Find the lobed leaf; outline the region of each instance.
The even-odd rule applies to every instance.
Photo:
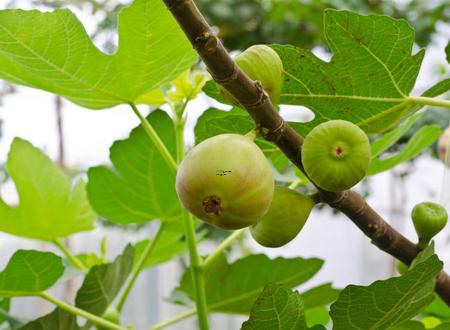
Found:
[[[95,47],[81,23],[73,13],[67,9],[50,12],[15,10],[0,10],[0,78],[19,84],[48,91],[65,97],[75,103],[88,108],[97,109],[107,108],[119,104],[134,102],[141,96],[176,78],[182,72],[189,68],[196,58],[195,53],[176,22],[161,1],[135,0],[132,5],[123,9],[119,15],[118,31],[119,37],[118,51],[112,55],[104,54]]]
[[[89,199],[94,209],[101,215],[117,224],[144,223],[156,219],[163,221],[176,221],[181,219],[181,208],[175,189],[175,172],[167,164],[153,143],[147,135],[141,125],[132,130],[128,139],[114,142],[110,150],[110,158],[114,168],[103,166],[89,168],[87,189]],[[174,158],[176,151],[175,133],[173,123],[169,116],[161,110],[156,110],[146,118],[152,125]]]
[[[276,282],[292,288],[304,283],[318,272],[323,264],[322,260],[313,258],[309,259],[295,258],[290,259],[278,258],[272,260],[264,255],[252,255],[229,264],[223,255],[213,263],[205,272],[205,286],[206,298],[209,311],[213,312],[243,314],[248,314],[256,297],[260,294],[267,283],[272,282]],[[194,291],[192,287],[191,276],[191,271],[186,271],[183,276],[177,291],[186,293],[193,300],[194,298]]]
[[[72,188],[70,180],[42,151],[34,147],[29,142],[19,138],[15,138],[11,146],[6,166],[8,172],[15,184],[19,197],[19,204],[16,208],[10,206],[0,199],[0,231],[19,236],[49,241],[83,231],[92,229],[96,216],[87,199],[84,183],[80,180]]]
[[[435,254],[429,256],[433,248],[429,247],[419,255],[415,262],[403,276],[375,282],[368,286],[360,286],[350,285],[342,291],[338,299],[331,307],[330,314],[333,320],[334,329],[338,330],[343,329],[347,330],[356,329],[385,329],[399,325],[416,315],[433,300],[436,276],[442,268],[442,263]]]

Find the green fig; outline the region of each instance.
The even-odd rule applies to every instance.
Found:
[[[120,324],[120,313],[115,307],[111,306],[109,306],[102,316],[102,318],[106,320],[115,324]],[[101,326],[97,326],[97,329],[100,330],[107,330],[107,328]]]
[[[342,120],[331,120],[317,126],[306,136],[302,150],[302,161],[305,171],[314,184],[324,190],[335,192],[346,190],[352,187],[364,178],[367,172],[371,158],[371,148],[367,135],[357,126],[350,122]]]
[[[236,57],[235,60],[236,64],[252,79],[260,82],[263,89],[268,95],[271,101],[274,105],[278,105],[280,97],[284,78],[283,77],[284,71],[282,62],[278,54],[271,48],[265,45],[255,45],[250,47]],[[235,102],[232,96],[221,86],[220,89],[224,96],[234,103]]]
[[[290,189],[282,187],[275,187],[274,196],[268,212],[254,225],[250,228],[251,234],[256,241],[262,246],[274,248],[283,246],[295,238],[303,227],[311,211],[316,202],[310,197],[302,194]]]
[[[413,209],[411,215],[412,220],[417,234],[419,238],[419,247],[423,248],[426,247],[432,238],[440,232],[445,226],[447,222],[448,216],[446,209],[442,206],[436,203],[430,202],[426,202],[416,205]]]
[[[202,142],[191,150],[179,167],[176,180],[176,189],[179,197],[184,207],[201,220],[224,229],[238,229],[251,226],[266,213],[272,200],[274,188],[274,182],[271,168],[263,153],[251,138],[236,134],[222,134],[210,138]]]

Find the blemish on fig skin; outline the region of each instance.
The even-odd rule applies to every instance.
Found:
[[[215,196],[208,196],[202,201],[202,205],[205,212],[208,213],[212,213],[216,215],[219,215],[222,211],[221,203],[221,199],[219,197]]]

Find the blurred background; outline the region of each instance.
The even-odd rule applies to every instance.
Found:
[[[408,20],[416,30],[416,43],[414,52],[423,47],[427,47],[427,53],[413,94],[417,95],[437,81],[450,76],[450,67],[446,59],[444,50],[450,38],[450,5],[448,0],[381,1],[377,0],[318,0],[196,0],[197,4],[217,31],[228,49],[236,52],[258,43],[287,43],[310,49],[319,57],[327,60],[331,56],[322,32],[322,17],[324,8],[350,9],[360,13],[384,14]],[[41,148],[64,169],[73,176],[82,176],[90,166],[109,164],[109,146],[116,140],[126,138],[132,128],[138,125],[138,121],[128,107],[120,106],[113,109],[98,111],[86,110],[56,96],[44,92],[0,82],[0,117],[1,123],[0,152],[1,196],[8,204],[17,202],[16,190],[3,168],[12,139],[17,136],[24,138]],[[395,274],[395,264],[391,257],[380,251],[345,217],[326,209],[316,210],[297,239],[282,248],[268,249],[260,247],[248,237],[234,247],[233,255],[262,252],[272,257],[318,257],[326,260],[323,269],[305,288],[330,281],[339,289],[349,284],[366,284]],[[357,190],[368,197],[370,204],[396,228],[413,241],[415,236],[409,214],[414,204],[426,200],[442,202],[450,212],[450,172],[438,159],[434,147],[413,161],[402,165],[389,172],[372,177],[358,186]],[[138,330],[174,315],[184,309],[163,301],[176,286],[182,272],[183,262],[178,259],[142,273],[125,308],[124,321],[134,323]],[[117,12],[131,1],[105,0],[1,0],[0,9],[13,8],[51,10],[66,6],[77,14],[98,47],[108,53],[114,52],[117,44]],[[119,253],[128,242],[134,242],[148,237],[156,228],[155,224],[133,229],[125,229],[100,221],[95,231],[73,235],[68,243],[76,253],[96,251],[103,236],[108,236],[108,250],[111,258]],[[51,249],[43,244],[0,233],[1,267],[5,264],[16,249]],[[33,318],[51,310],[52,306],[32,298],[13,299],[12,314]],[[193,128],[199,115],[210,106],[227,109],[202,95],[189,104],[187,142],[193,144]],[[409,132],[408,137],[423,125],[432,122],[444,128],[448,126],[450,118],[449,110],[426,108],[426,113]],[[212,329],[238,329],[243,318],[231,316],[213,316]],[[450,266],[450,229],[437,236],[437,250],[442,260]],[[308,119],[308,110],[291,107],[282,107],[281,112],[284,117],[292,121]],[[211,231],[200,252],[205,254],[226,236],[225,232]],[[56,294],[69,299],[79,283],[57,287]],[[195,321],[188,320],[168,329],[195,329]],[[407,136],[392,148],[398,148],[408,140]]]

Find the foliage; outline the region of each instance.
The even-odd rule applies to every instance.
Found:
[[[0,323],[8,323],[13,330],[22,326],[10,313],[10,297],[37,296],[50,302],[57,307],[49,314],[23,325],[24,329],[80,329],[77,317],[87,320],[86,328],[126,330],[124,326],[109,322],[105,313],[109,310],[121,311],[131,289],[142,271],[189,253],[190,263],[169,301],[191,309],[152,328],[158,330],[197,313],[200,329],[208,329],[207,313],[219,313],[249,315],[241,329],[323,329],[332,320],[334,329],[423,329],[437,319],[442,329],[450,318],[447,305],[435,298],[436,277],[443,267],[431,245],[422,251],[404,275],[375,282],[367,286],[350,285],[339,291],[329,283],[298,292],[292,290],[310,280],[322,267],[323,261],[316,258],[270,258],[262,254],[251,254],[232,259],[225,252],[247,229],[232,232],[209,256],[200,256],[197,246],[204,235],[196,235],[196,220],[181,208],[175,188],[176,171],[185,154],[185,125],[191,110],[188,105],[202,90],[217,101],[227,104],[214,82],[208,81],[201,66],[192,67],[197,58],[190,44],[162,1],[136,0],[118,14],[119,46],[113,55],[98,50],[76,16],[65,8],[49,12],[16,10],[0,10],[0,77],[10,82],[55,93],[89,109],[106,109],[122,104],[129,105],[141,122],[126,139],[114,142],[110,150],[111,165],[90,167],[87,186],[80,180],[74,186],[63,172],[41,151],[23,139],[15,138],[8,156],[7,168],[19,195],[19,206],[11,206],[0,200],[0,230],[17,236],[51,242],[65,257],[49,252],[18,250],[0,274]],[[355,123],[371,137],[372,157],[368,175],[380,173],[412,159],[431,146],[442,132],[434,117],[426,122],[427,114],[417,113],[425,105],[450,108],[450,101],[436,97],[450,90],[450,78],[437,83],[420,96],[411,95],[425,51],[412,52],[415,40],[413,28],[405,21],[378,15],[365,16],[349,11],[338,11],[324,7],[344,8],[336,1],[300,3],[296,1],[226,1],[199,1],[200,8],[218,25],[218,16],[228,15],[220,34],[231,48],[241,48],[244,43],[269,43],[282,59],[285,72],[281,103],[309,107],[316,117],[308,123],[288,123],[304,137],[318,124],[334,119],[343,119]],[[58,239],[94,228],[96,213],[111,222],[125,226],[158,220],[160,227],[152,238],[129,245],[113,260],[87,252],[75,256]],[[194,129],[196,143],[222,133],[257,135],[260,129],[245,110],[235,107],[228,111],[210,108],[201,115]],[[309,182],[273,144],[258,136],[255,141],[274,166],[274,177],[278,184],[294,189]],[[362,13],[391,11],[394,16],[408,16],[410,11],[423,13],[425,7],[414,0],[403,7],[375,1],[362,5],[357,1],[346,4],[345,9],[360,8]],[[45,292],[74,273],[84,276],[74,302],[66,303]],[[430,22],[419,28],[419,33],[427,31],[419,41],[426,44],[440,16],[446,18],[443,6],[432,7]],[[309,50],[297,47],[326,43],[334,54],[329,62],[321,60]],[[159,107],[146,116],[141,114],[135,103]],[[398,242],[377,231],[372,239],[387,242]],[[107,9],[106,2],[91,1],[93,11]],[[60,7],[59,1],[40,1],[43,6]],[[315,32],[323,27],[323,38],[318,39]],[[236,12],[229,11],[231,4],[240,6]],[[268,17],[265,27],[257,22]],[[246,39],[235,36],[246,31]],[[248,24],[252,16],[257,23]],[[198,182],[206,177],[198,174]]]

